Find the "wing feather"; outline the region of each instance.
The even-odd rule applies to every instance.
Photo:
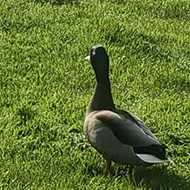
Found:
[[[114,134],[118,139],[118,140],[127,145],[134,146],[134,147],[143,146],[157,145],[161,145],[159,142],[149,129],[139,120],[134,117],[134,115],[128,114],[128,112],[119,111],[115,113],[116,112],[108,111],[101,111],[99,112],[98,113],[97,118],[106,126],[110,128]]]

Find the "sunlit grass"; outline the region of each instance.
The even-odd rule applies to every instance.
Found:
[[[190,35],[190,2],[177,0],[171,1],[152,1],[145,0],[141,1],[123,0],[88,1],[82,0],[65,1],[57,0],[29,0],[25,1],[3,0],[0,4],[0,117],[0,189],[121,189],[138,190],[143,189],[190,189],[190,137],[189,117],[190,109]],[[136,168],[132,177],[124,175],[125,167],[114,164],[108,177],[104,179],[103,172],[105,164],[103,159],[85,140],[83,134],[83,124],[86,108],[92,94],[95,83],[95,77],[91,66],[84,61],[85,56],[89,54],[91,46],[99,44],[104,45],[110,57],[110,76],[114,100],[117,107],[130,111],[138,115],[156,135],[160,141],[168,146],[168,155],[175,163],[145,168]]]

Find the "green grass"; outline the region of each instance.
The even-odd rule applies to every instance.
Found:
[[[146,190],[150,189],[183,190],[190,189],[190,93],[190,2],[186,0],[141,0],[72,0],[6,0],[2,0],[0,4],[0,189],[31,189],[45,190],[52,189],[79,189],[83,190],[112,189]],[[160,141],[168,146],[168,156],[173,160],[175,164],[167,164],[145,168],[136,168],[131,178],[122,174],[125,167],[114,164],[108,177],[103,177],[103,172],[105,165],[103,158],[85,141],[83,134],[83,124],[86,108],[94,89],[95,83],[95,77],[91,66],[83,60],[89,54],[91,46],[98,44],[104,45],[110,57],[110,77],[112,85],[113,96],[117,107],[128,110],[139,116],[156,135]]]

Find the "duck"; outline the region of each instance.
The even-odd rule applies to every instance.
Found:
[[[106,161],[106,167],[103,175],[107,175],[110,169],[112,161],[118,164],[126,165],[129,167],[128,171],[130,174],[135,166],[147,166],[155,164],[170,163],[172,161],[166,157],[166,152],[167,146],[159,142],[155,135],[151,131],[137,116],[132,113],[128,111],[121,110],[116,108],[113,99],[111,91],[111,86],[109,76],[109,58],[105,49],[102,45],[96,45],[91,48],[90,55],[85,58],[85,60],[89,61],[95,73],[96,81],[96,86],[92,97],[89,103],[86,113],[84,123],[84,133],[85,137],[91,145],[94,148],[101,154]]]

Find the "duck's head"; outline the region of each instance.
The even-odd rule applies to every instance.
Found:
[[[99,45],[95,46],[93,46],[91,50],[90,56],[88,56],[84,59],[90,61],[91,64],[94,70],[96,75],[97,81],[103,83],[107,82],[108,78],[109,66],[109,59],[107,54],[103,46]]]

